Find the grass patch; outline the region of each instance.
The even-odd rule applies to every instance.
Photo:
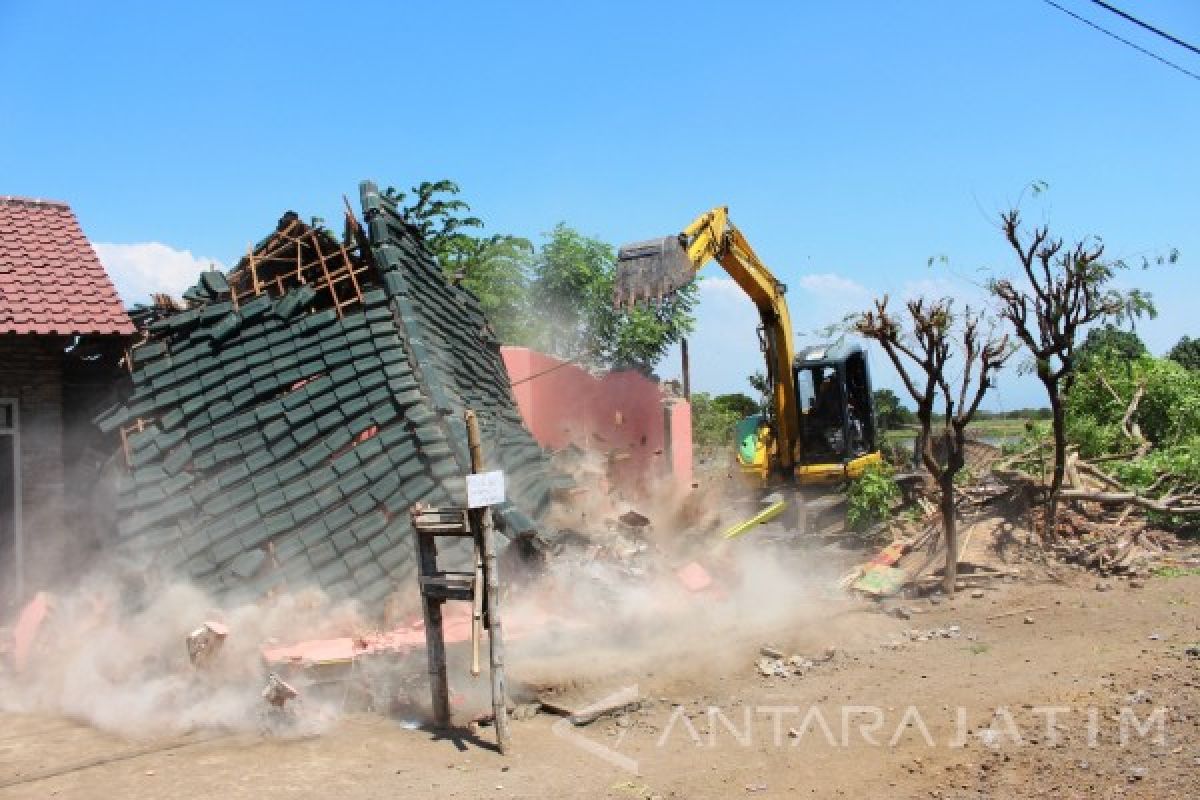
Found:
[[[1200,575],[1200,567],[1185,567],[1166,565],[1151,570],[1151,574],[1157,577],[1168,578],[1175,578],[1196,575]]]

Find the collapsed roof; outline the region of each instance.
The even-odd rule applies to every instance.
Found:
[[[506,472],[508,502],[496,509],[497,528],[508,536],[532,536],[556,489],[569,486],[525,428],[514,401],[496,338],[473,294],[451,283],[390,199],[368,181],[360,185],[365,230],[348,210],[345,241],[291,213],[228,274],[207,271],[184,297],[188,308],[145,311],[145,340],[132,350],[133,392],[126,403],[97,420],[103,430],[121,432],[129,468],[119,484],[119,546],[220,595],[264,593],[283,586],[318,585],[332,595],[376,604],[396,588],[416,588],[409,508],[418,501],[438,506],[465,506],[465,476],[470,470],[463,411],[471,408],[479,416],[488,468]]]

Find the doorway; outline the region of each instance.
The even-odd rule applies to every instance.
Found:
[[[21,514],[20,448],[18,424],[18,405],[16,399],[0,398],[0,610],[8,609],[20,600],[23,589],[23,541],[21,531]]]

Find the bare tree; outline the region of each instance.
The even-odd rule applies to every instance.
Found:
[[[915,404],[920,433],[922,462],[937,481],[946,552],[943,587],[947,594],[953,593],[957,575],[958,548],[953,480],[965,464],[966,428],[977,411],[995,373],[1013,352],[1006,335],[996,338],[990,330],[982,330],[983,317],[966,309],[958,325],[951,311],[952,301],[944,298],[928,303],[923,299],[912,300],[906,305],[912,328],[907,331],[904,323],[888,312],[886,296],[856,319],[856,328],[860,334],[879,343],[896,369]],[[935,408],[939,404],[945,410],[944,461],[939,459],[931,433]],[[947,366],[958,353],[962,356],[961,377],[956,381],[947,374]]]
[[[1137,290],[1122,292],[1108,286],[1117,270],[1127,268],[1124,261],[1104,259],[1104,245],[1094,240],[1080,241],[1068,247],[1061,238],[1052,237],[1046,225],[1023,231],[1019,211],[1014,209],[1001,214],[1002,231],[1020,262],[1026,286],[1019,287],[1007,279],[992,279],[988,288],[1000,302],[1000,315],[1011,323],[1014,333],[1033,356],[1035,373],[1047,392],[1051,408],[1054,443],[1054,460],[1044,530],[1046,538],[1056,538],[1057,508],[1065,472],[1067,442],[1066,438],[1065,399],[1075,379],[1077,342],[1083,329],[1101,319],[1123,319],[1155,314],[1149,296]]]

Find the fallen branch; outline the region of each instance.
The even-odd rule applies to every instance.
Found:
[[[1110,492],[1078,489],[1063,489],[1060,494],[1063,499],[1110,504],[1123,503],[1131,503],[1147,510],[1173,515],[1200,515],[1200,505],[1175,505],[1144,496],[1134,491],[1123,490]],[[1172,502],[1180,500],[1189,500],[1200,503],[1200,498],[1172,498]]]
[[[1133,418],[1145,393],[1146,387],[1144,379],[1137,386],[1131,398],[1127,404],[1120,423],[1121,430],[1135,445],[1134,457],[1143,457],[1151,448],[1151,443],[1144,437],[1138,424]],[[1103,375],[1098,375],[1099,381],[1109,392],[1118,403],[1122,402],[1120,396]]]

